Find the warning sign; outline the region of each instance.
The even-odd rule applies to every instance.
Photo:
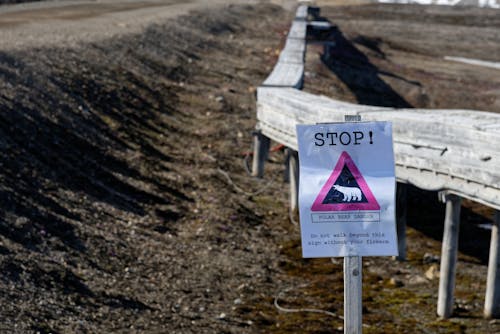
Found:
[[[311,208],[312,211],[339,211],[362,210],[380,210],[380,206],[377,202],[363,177],[347,152],[343,150],[337,163],[334,168],[332,173],[317,197]]]
[[[394,214],[395,183],[394,160],[392,142],[392,125],[387,122],[358,122],[315,125],[297,125],[300,169],[299,202],[303,257],[365,256],[397,255],[397,244]]]

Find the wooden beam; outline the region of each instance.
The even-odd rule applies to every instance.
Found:
[[[290,28],[289,32],[287,36],[288,39],[292,38],[295,39],[305,40],[306,36],[307,28],[308,23],[305,21],[293,21]]]
[[[308,15],[308,6],[306,5],[301,5],[297,8],[296,13],[295,20],[306,20]]]
[[[290,63],[295,64],[302,65],[304,64],[304,60],[306,48],[306,44],[305,39],[298,39],[288,38],[284,47],[280,54],[278,63]]]
[[[304,66],[302,63],[298,63],[284,62],[278,61],[270,75],[265,80],[262,85],[264,87],[277,87],[298,88],[302,88],[303,80]]]
[[[500,114],[468,110],[397,109],[359,105],[338,101],[289,88],[281,88],[259,87],[257,94],[257,116],[259,124],[266,135],[290,148],[297,149],[297,141],[294,127],[298,124],[312,124],[324,122],[342,122],[344,114],[360,114],[365,121],[380,120],[393,122],[396,175],[398,181],[411,184],[423,189],[432,190],[445,190],[500,210],[500,146],[490,144],[494,142],[500,142]]]
[[[308,27],[314,30],[319,30],[321,31],[328,30],[332,29],[333,25],[328,21],[309,21],[311,22],[307,22],[307,27]]]
[[[500,317],[500,250],[499,246],[500,234],[500,212],[496,211],[491,232],[491,237],[488,270],[484,314],[486,318],[495,318]]]
[[[446,204],[446,210],[444,226],[444,231],[442,245],[439,290],[437,312],[438,316],[445,319],[450,317],[453,312],[455,280],[458,245],[460,218],[461,198],[453,194],[442,193],[441,195]]]

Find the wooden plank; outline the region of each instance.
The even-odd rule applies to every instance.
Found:
[[[268,77],[263,83],[262,86],[273,87],[282,87],[301,88],[303,81],[304,65],[292,63],[278,62],[271,73]]]
[[[270,74],[262,84],[263,87],[286,87],[302,89],[304,70],[304,59],[306,48],[306,41],[307,25],[308,5],[301,5],[297,8],[295,20],[292,22],[285,45],[275,66]]]
[[[488,268],[484,314],[486,318],[495,318],[500,316],[500,250],[499,246],[500,236],[500,212],[496,210],[494,221],[491,232],[491,237]]]
[[[460,219],[460,213],[461,197],[451,194],[446,194],[442,196],[446,203],[446,210],[444,226],[444,232],[442,246],[440,272],[439,292],[438,299],[437,314],[442,318],[448,318],[452,315],[453,311],[456,267],[458,248],[458,242]]]
[[[489,187],[485,185],[471,182],[467,180],[457,178],[450,175],[442,174],[437,174],[433,171],[428,169],[419,169],[396,164],[396,175],[398,182],[403,182],[411,184],[419,188],[433,191],[437,191],[446,189],[449,192],[485,205],[500,210],[500,193],[498,189]]]
[[[312,121],[316,121],[320,118],[326,121],[339,119],[344,112],[355,112],[363,115],[363,119],[372,120],[378,117],[390,121],[402,123],[401,132],[410,131],[407,136],[416,140],[416,145],[425,146],[425,140],[439,139],[439,143],[458,143],[462,145],[467,145],[478,143],[480,147],[491,141],[493,135],[495,139],[500,139],[500,115],[492,113],[466,110],[438,110],[416,109],[398,109],[367,106],[359,105],[332,100],[322,96],[316,96],[308,93],[291,90],[274,90],[260,93],[267,104],[278,104],[291,100],[292,110],[288,110],[289,105],[285,105],[287,114],[291,111]],[[404,124],[410,121],[418,126],[414,131],[411,127],[404,128]],[[301,104],[300,110],[293,109],[294,104]],[[452,124],[441,124],[448,122]],[[489,124],[491,121],[494,125]]]
[[[294,103],[300,103],[304,114],[310,114],[313,120],[318,117],[334,118],[338,119],[342,115],[347,112],[351,112],[363,114],[363,119],[368,116],[371,120],[376,117],[383,117],[389,120],[398,116],[404,121],[410,120],[419,121],[422,119],[435,123],[435,132],[449,127],[454,128],[471,129],[500,136],[500,114],[472,110],[424,109],[400,109],[370,106],[361,105],[333,100],[323,96],[318,96],[305,92],[293,90],[268,90],[260,92],[261,97],[267,100],[267,104],[291,99]],[[451,122],[451,124],[445,124],[443,123]],[[341,108],[340,112],[337,108]]]
[[[302,64],[304,63],[304,58],[305,54],[306,53],[293,50],[283,50],[280,54],[279,58],[279,62],[281,63]]]
[[[491,131],[492,128],[482,129],[476,123],[466,129],[459,126],[452,126],[437,128],[434,124],[440,113],[447,111],[435,110],[432,114],[420,115],[421,110],[417,109],[409,111],[405,110],[398,111],[388,108],[377,108],[361,106],[331,101],[327,103],[324,98],[301,92],[299,94],[308,98],[302,99],[296,94],[284,94],[280,92],[281,96],[261,94],[259,100],[269,106],[280,105],[286,115],[297,120],[301,119],[305,122],[316,122],[339,121],[343,112],[356,112],[363,115],[367,119],[372,120],[377,118],[394,122],[395,140],[402,144],[408,143],[408,150],[413,148],[415,152],[424,151],[428,148],[439,156],[443,156],[443,159],[460,159],[459,164],[468,164],[469,159],[474,166],[474,160],[480,160],[485,170],[500,167],[500,159],[494,158],[499,151],[495,146],[489,144],[495,139],[500,139],[500,131]],[[451,151],[454,146],[470,148],[466,155],[460,154]],[[452,117],[443,121],[455,123]],[[500,123],[500,115],[496,115],[496,121]],[[289,128],[294,130],[295,124],[290,124]],[[486,118],[490,114],[482,112]],[[465,124],[474,122],[469,119]]]
[[[326,21],[309,21],[308,23],[307,21],[307,26],[315,30],[330,30],[333,26],[330,22]]]
[[[489,187],[498,187],[498,167],[491,163],[483,162],[478,158],[475,165],[462,159],[456,158],[454,151],[460,151],[457,149],[448,149],[454,154],[450,156],[442,156],[440,152],[443,150],[440,146],[415,148],[416,144],[402,144],[395,139],[396,163],[402,166],[425,170],[430,170],[437,174],[443,174],[461,178],[468,181],[483,184]],[[281,132],[289,134],[287,137],[293,137],[294,125],[301,123],[311,123],[310,121],[304,120],[272,110],[266,110],[266,106],[259,106],[258,113],[258,117],[266,131],[270,124]],[[441,189],[434,184],[430,190]],[[476,188],[475,192],[481,192],[481,189]],[[469,195],[474,195],[475,193],[468,191]],[[292,148],[297,145],[292,143]],[[289,123],[293,120],[295,124]],[[287,144],[291,144],[287,139]]]
[[[308,6],[306,5],[300,5],[297,9],[296,11],[295,20],[306,20],[308,15]]]
[[[454,147],[450,145],[443,147],[447,154],[441,154],[438,148],[415,148],[416,144],[402,144],[401,142],[395,141],[394,145],[396,154],[395,155],[397,163],[415,168],[432,170],[436,173],[448,174],[474,182],[485,184],[493,187],[500,188],[498,164],[493,161],[483,161],[479,158],[465,158],[466,155],[473,156],[486,151],[486,150],[481,151],[463,147]],[[394,137],[400,137],[395,134]]]
[[[290,39],[296,39],[305,40],[306,36],[307,28],[308,23],[305,21],[293,21],[290,28],[287,38]]]
[[[399,181],[413,184],[421,188],[431,190],[440,190],[447,189],[456,194],[499,209],[500,205],[500,146],[491,144],[500,141],[500,115],[481,111],[461,110],[396,109],[358,105],[334,100],[291,89],[258,88],[257,117],[264,132],[274,139],[294,149],[297,148],[295,129],[296,124],[314,124],[320,122],[342,122],[344,114],[360,114],[365,121],[376,120],[384,120],[393,122],[396,175]]]
[[[303,64],[305,55],[306,48],[306,44],[305,40],[296,39],[292,39],[288,38],[284,48],[281,52],[279,58],[279,62],[283,63],[290,63]]]
[[[306,42],[302,39],[298,39],[288,38],[282,51],[283,52],[292,52],[305,53],[306,46]]]

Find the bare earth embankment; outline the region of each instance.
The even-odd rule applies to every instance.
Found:
[[[174,17],[134,24],[131,16],[110,16],[107,24],[124,28],[106,31],[103,39],[94,25],[87,34],[81,29],[95,18],[82,15],[68,19],[67,32],[76,29],[74,35],[62,32],[44,47],[34,29],[27,35],[25,26],[61,31],[65,19],[40,23],[39,19],[2,25],[0,13],[0,29],[10,40],[2,45],[0,59],[0,333],[342,333],[342,261],[300,259],[298,228],[288,221],[287,185],[282,182],[282,152],[272,152],[264,180],[253,179],[244,171],[243,156],[250,148],[255,120],[255,89],[272,69],[294,13],[270,4],[220,6],[194,11],[182,7]],[[373,6],[324,8],[324,15],[339,25],[337,61],[322,63],[320,46],[310,45],[307,60],[306,89],[351,101],[398,106],[471,108],[499,111],[499,78],[490,70],[442,61],[442,55],[465,56],[498,60],[498,32],[498,19],[489,11],[442,12],[425,18],[404,8]],[[490,220],[490,210],[464,209],[457,284],[456,316],[443,322],[436,319],[437,278],[431,274],[439,254],[443,208],[434,194],[413,189],[410,193],[408,262],[398,263],[386,258],[366,258],[364,262],[364,333],[494,333],[500,331],[500,324],[481,319],[489,233],[475,226]],[[443,25],[450,26],[449,34],[466,27],[486,34],[461,34],[454,44],[436,34],[422,44],[406,26],[419,25],[443,34]],[[287,308],[317,308],[336,313],[332,315],[304,312],[286,313],[276,310],[273,299],[281,292],[279,304]],[[463,50],[472,43],[476,46],[470,55]],[[478,15],[491,15],[489,25]]]

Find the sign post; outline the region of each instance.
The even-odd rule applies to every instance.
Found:
[[[303,257],[344,257],[344,333],[361,333],[362,320],[362,256],[393,256],[398,254],[395,218],[395,181],[394,158],[392,139],[392,124],[387,122],[347,122],[341,123],[310,125],[297,125],[300,170],[299,203],[302,247]]]
[[[362,333],[362,257],[358,256],[346,256],[344,259],[344,333],[349,334],[358,334]]]

